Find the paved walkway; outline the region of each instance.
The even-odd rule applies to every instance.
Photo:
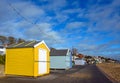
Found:
[[[69,70],[52,70],[50,75],[48,75],[41,77],[36,78],[28,77],[13,76],[9,76],[2,78],[0,78],[0,83],[113,83],[103,75],[95,65],[88,65],[86,66],[76,66]]]

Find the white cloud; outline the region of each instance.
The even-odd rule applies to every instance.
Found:
[[[86,12],[86,15],[84,16],[90,20],[89,26],[90,24],[89,31],[93,32],[94,31],[120,31],[120,28],[117,26],[120,26],[120,22],[119,19],[120,21],[119,9],[118,11],[119,5],[119,0],[114,0],[112,3],[104,6],[101,6],[97,4],[90,7],[89,10],[87,10],[83,11]],[[95,25],[90,25],[93,24],[96,23]]]
[[[92,5],[88,3],[87,3],[89,7],[85,8],[80,8],[79,1],[80,0],[72,2],[74,3],[69,4],[68,0],[40,0],[41,6],[33,2],[35,1],[18,1],[12,0],[14,1],[9,1],[12,5],[18,12],[17,13],[13,8],[9,6],[6,0],[2,0],[1,2],[0,0],[0,35],[4,35],[11,36],[19,37],[27,39],[44,40],[50,45],[54,46],[58,48],[72,47],[72,45],[78,47],[78,49],[82,49],[81,51],[87,54],[102,54],[103,50],[105,53],[109,52],[113,50],[117,52],[118,50],[119,52],[119,48],[111,49],[106,49],[109,48],[113,45],[115,45],[114,43],[106,44],[102,44],[111,40],[108,39],[113,39],[119,42],[120,25],[119,0],[115,0],[111,3],[113,4],[109,4],[102,6],[101,6],[97,3]],[[17,14],[18,13],[25,17],[28,21],[27,22],[24,18]],[[72,6],[74,5],[76,7],[70,8],[69,9],[69,5]],[[31,24],[30,22],[34,23],[36,24]],[[59,29],[55,29],[58,28],[59,26]]]
[[[59,34],[59,32],[55,31],[52,29],[53,25],[53,24],[49,21],[53,18],[49,16],[46,16],[46,12],[44,11],[48,11],[41,7],[38,7],[38,6],[30,2],[22,1],[9,2],[12,4],[8,5],[9,4],[5,1],[4,1],[0,3],[0,13],[1,11],[0,15],[1,19],[0,20],[0,27],[1,25],[0,30],[0,35],[11,36],[25,38],[26,40],[31,39],[42,40],[46,40],[47,43],[49,43],[49,45],[53,45],[62,43],[64,42],[64,38],[62,38]],[[46,7],[50,6],[49,7],[51,8],[62,7],[62,5],[59,5],[65,3],[65,2],[60,0],[60,4],[56,4],[58,2],[54,1],[54,3],[49,2],[51,3]],[[36,24],[31,24],[31,22],[34,23],[36,20],[37,22]],[[61,19],[61,16],[57,16],[57,18]],[[3,21],[4,19],[4,23]],[[46,23],[47,22],[49,23]]]
[[[52,31],[52,27],[51,29],[52,25],[48,23],[41,23],[36,26],[30,27],[32,28],[27,29],[25,33],[26,33],[26,37],[28,38],[28,37],[32,39],[45,40],[50,44],[51,44],[51,45],[56,43],[56,44],[64,42],[63,38],[60,38],[62,37],[58,34],[59,33],[53,30]]]
[[[24,21],[17,22],[14,20],[10,20],[12,21],[8,21],[0,24],[1,25],[0,30],[0,35],[11,36],[24,38],[24,33],[23,33],[25,29],[27,29],[30,25],[28,22]]]
[[[67,20],[68,19],[70,18],[66,15],[60,13],[56,13],[55,19],[59,22],[57,23],[61,23]]]
[[[79,28],[83,27],[85,25],[84,22],[70,22],[72,23],[68,23],[66,26],[66,28],[70,29]]]
[[[13,11],[11,11],[11,9],[7,2],[5,1],[7,0],[1,0],[0,3],[0,23],[1,23],[11,20],[15,19],[17,14]]]
[[[19,10],[17,11],[21,13],[20,14],[26,17],[40,17],[40,16],[45,14],[44,10],[43,10],[39,7],[29,2],[19,2],[15,3],[11,3],[12,6],[17,10]]]
[[[95,55],[103,55],[107,56],[112,55],[112,57],[116,56],[117,58],[117,54],[120,54],[120,46],[119,48],[120,44],[120,42],[119,44],[120,40],[111,40],[111,41],[106,43],[100,44],[89,44],[85,42],[87,41],[83,42],[85,41],[79,43],[81,44],[78,44],[79,52],[84,53],[82,54]],[[88,42],[90,42],[89,39]]]

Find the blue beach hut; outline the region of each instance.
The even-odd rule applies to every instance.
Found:
[[[69,49],[58,49],[60,50],[55,49],[51,49],[50,54],[50,68],[53,69],[68,69],[72,67],[72,56]]]

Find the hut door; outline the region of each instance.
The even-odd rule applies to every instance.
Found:
[[[70,57],[68,56],[66,56],[66,65],[69,69],[70,67]]]
[[[39,49],[39,60],[38,67],[39,65],[38,69],[39,67],[38,72],[39,74],[43,74],[47,72],[47,51],[44,49]]]

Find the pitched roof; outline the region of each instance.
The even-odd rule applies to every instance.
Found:
[[[57,50],[55,49],[51,49],[50,52],[50,56],[66,56],[66,55],[68,51],[68,49],[61,49]]]
[[[21,48],[30,47],[34,47],[34,45],[35,45],[40,42],[34,41],[25,41],[27,42],[23,42],[16,44],[16,43],[9,46],[6,48]]]
[[[4,48],[4,46],[2,45],[0,45],[0,48]]]

